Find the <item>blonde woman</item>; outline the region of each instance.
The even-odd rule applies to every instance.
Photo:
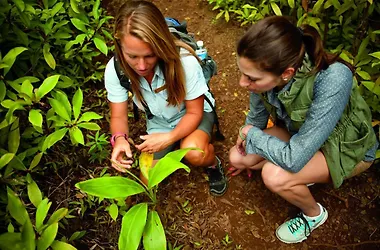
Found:
[[[221,162],[215,155],[214,148],[210,141],[214,118],[211,107],[204,100],[204,94],[215,103],[213,98],[209,91],[198,60],[193,50],[186,44],[175,38],[170,32],[163,15],[155,5],[146,1],[129,1],[120,8],[115,21],[114,38],[116,50],[121,67],[126,76],[130,79],[133,95],[133,102],[147,113],[147,134],[139,137],[144,141],[136,147],[143,152],[154,153],[154,159],[158,160],[173,149],[179,144],[179,148],[196,147],[201,149],[205,152],[191,151],[186,154],[185,159],[193,166],[205,167],[209,177],[211,194],[218,196],[223,195],[228,187]],[[111,165],[116,169],[120,171],[131,167],[132,161],[131,149],[127,139],[128,135],[128,91],[120,85],[114,65],[114,60],[112,59],[108,62],[105,72],[105,85],[110,103],[111,117],[110,124],[112,136],[113,149],[111,159],[119,165]]]

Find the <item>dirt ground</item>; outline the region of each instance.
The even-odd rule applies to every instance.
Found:
[[[380,249],[380,168],[372,167],[365,173],[347,181],[338,190],[329,185],[316,184],[310,188],[317,201],[324,205],[329,213],[329,219],[305,241],[299,244],[289,245],[280,242],[275,236],[275,229],[289,216],[297,212],[296,208],[267,190],[260,177],[260,172],[255,172],[250,180],[245,173],[229,179],[229,189],[223,197],[217,198],[211,196],[208,191],[208,184],[202,169],[193,168],[189,175],[180,170],[168,178],[159,188],[160,212],[166,231],[168,241],[178,246],[183,245],[183,249],[292,249]],[[213,78],[210,86],[216,98],[221,127],[226,139],[221,142],[215,142],[216,153],[224,160],[226,171],[229,167],[228,152],[235,142],[238,129],[244,122],[249,100],[247,92],[238,86],[239,73],[236,65],[235,44],[246,28],[232,22],[227,23],[223,20],[215,20],[216,13],[204,0],[153,0],[166,16],[171,16],[188,22],[188,30],[194,33],[197,39],[203,40],[210,54],[218,64],[218,75]],[[95,240],[105,249],[116,248],[119,224],[111,223],[96,226],[94,221],[93,228],[88,230],[92,233],[82,239],[90,245]],[[145,133],[140,124],[132,124],[131,129],[134,134]],[[113,14],[119,3],[113,2],[105,5]]]

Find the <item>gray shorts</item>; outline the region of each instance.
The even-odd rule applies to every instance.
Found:
[[[211,134],[212,132],[215,119],[214,113],[212,112],[205,112],[204,111],[202,120],[201,122],[197,128],[197,130],[201,130],[208,134],[210,139],[211,139]],[[178,140],[177,142],[158,152],[154,153],[154,160],[159,159],[163,157],[168,153],[174,150],[179,148],[180,143]]]

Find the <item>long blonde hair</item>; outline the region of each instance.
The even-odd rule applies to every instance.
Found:
[[[145,1],[129,1],[120,8],[115,21],[114,34],[114,39],[116,52],[119,57],[120,63],[122,68],[131,81],[132,90],[139,101],[144,101],[141,94],[139,76],[128,64],[124,58],[120,42],[125,35],[132,35],[142,40],[150,45],[155,55],[159,58],[158,63],[164,75],[165,83],[161,88],[155,90],[156,93],[165,89],[168,91],[168,105],[178,106],[184,101],[186,94],[185,75],[180,56],[179,48],[183,47],[195,56],[194,50],[189,46],[183,42],[175,38],[170,32],[164,17],[158,8],[152,3]]]

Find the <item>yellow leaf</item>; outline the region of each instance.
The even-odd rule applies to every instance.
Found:
[[[140,154],[139,161],[139,166],[140,170],[145,178],[148,180],[149,180],[149,171],[152,166],[153,160],[153,154],[145,152],[143,152]]]
[[[237,97],[239,95],[235,92],[234,91],[234,96]]]

